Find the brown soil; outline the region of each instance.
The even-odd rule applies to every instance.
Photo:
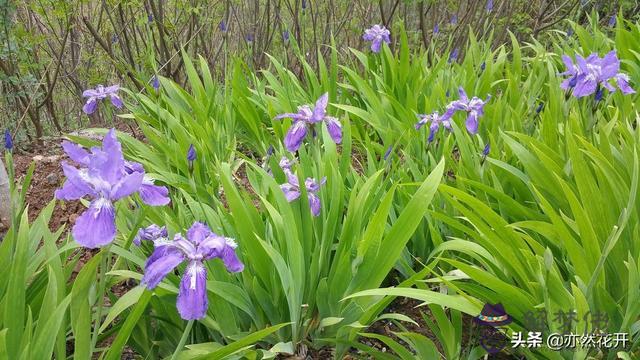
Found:
[[[29,220],[34,220],[40,214],[41,210],[49,204],[54,197],[55,190],[61,186],[64,181],[64,177],[60,162],[68,159],[60,146],[60,139],[44,141],[42,145],[33,147],[25,151],[17,152],[14,156],[14,164],[17,184],[21,185],[31,164],[35,165],[30,185],[26,193],[25,201],[29,208]],[[53,232],[68,223],[72,225],[84,208],[79,201],[56,202],[56,204],[49,225]]]

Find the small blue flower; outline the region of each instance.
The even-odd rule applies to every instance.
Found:
[[[152,14],[149,14],[147,20],[148,18],[148,22],[150,23],[153,22],[154,18]]]
[[[542,111],[544,107],[544,103],[543,102],[539,102],[541,103],[537,106],[536,110],[536,114],[538,114]]]
[[[119,39],[120,38],[116,35],[112,35],[111,42],[113,43],[117,43]]]
[[[289,40],[290,38],[290,33],[288,29],[286,30],[284,30],[283,35],[283,40],[286,44]]]
[[[490,148],[490,144],[488,141],[484,148],[482,153],[484,158],[485,157],[490,153],[491,146]]]
[[[436,24],[434,27],[433,32],[434,34],[438,34],[440,32],[439,28],[439,24]]]
[[[7,128],[5,131],[4,138],[4,142],[5,150],[12,152],[13,148],[13,142],[11,134],[9,130]]]
[[[451,54],[450,55],[448,61],[450,63],[457,61],[459,53],[459,48],[455,48]]]
[[[187,154],[187,160],[191,163],[196,160],[197,156],[197,154],[195,148],[193,144],[192,143],[189,147]]]
[[[482,62],[480,66],[480,70],[483,71],[485,70],[486,66],[486,62]]]
[[[458,20],[457,14],[455,14],[451,17],[450,22],[450,24],[454,25],[457,24]]]
[[[160,83],[158,78],[155,74],[152,78],[152,87],[157,91],[158,91],[160,87]]]
[[[445,95],[447,98],[450,97],[450,90],[447,90],[445,94]]]
[[[254,35],[252,33],[248,33],[250,34],[247,34],[245,38],[246,40],[249,44],[253,43],[254,39]]]
[[[616,15],[612,15],[608,23],[609,27],[615,27],[617,22],[617,19]]]
[[[486,10],[487,12],[491,12],[493,9],[493,0],[488,0],[486,6]]]
[[[218,27],[221,32],[226,33],[227,31],[227,25],[224,19],[219,23],[219,25]]]
[[[192,171],[193,167],[193,164],[197,157],[197,154],[195,148],[193,144],[192,143],[189,147],[187,154],[187,158],[189,169],[189,171]]]

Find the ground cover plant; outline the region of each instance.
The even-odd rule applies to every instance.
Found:
[[[0,170],[0,259],[7,274],[0,279],[0,355],[8,359],[284,359],[288,358],[407,359],[525,358],[530,359],[631,359],[640,358],[640,116],[640,27],[631,4],[623,2],[612,8],[596,2],[545,4],[557,17],[542,14],[530,32],[487,21],[470,23],[469,17],[506,12],[506,1],[484,1],[456,9],[429,2],[405,5],[438,8],[447,19],[426,31],[426,20],[407,16],[391,21],[396,8],[380,1],[382,20],[351,31],[359,40],[343,45],[348,36],[337,31],[314,41],[296,11],[278,38],[282,50],[273,49],[255,29],[240,34],[244,45],[229,42],[234,5],[211,27],[222,33],[223,66],[211,60],[211,52],[193,53],[184,42],[168,57],[166,38],[174,29],[152,33],[149,24],[159,21],[157,4],[151,4],[147,34],[124,31],[112,43],[138,44],[127,36],[158,38],[158,49],[147,48],[145,67],[136,68],[133,53],[121,63],[112,50],[114,73],[99,74],[75,95],[83,119],[51,142],[56,149],[46,181],[55,189],[40,207],[31,195],[41,156],[25,170],[20,159],[30,132],[17,130],[22,120],[9,120],[3,137],[4,165]],[[302,15],[327,10],[315,1],[296,3]],[[18,77],[3,83],[22,102]],[[109,4],[123,22],[128,4]],[[25,105],[37,133],[43,131]],[[199,6],[190,7],[196,25]],[[76,211],[57,222],[61,212]],[[87,119],[89,128],[76,128]],[[421,24],[419,36],[412,27]]]

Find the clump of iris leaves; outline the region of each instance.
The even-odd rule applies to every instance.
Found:
[[[63,165],[67,182],[55,195],[65,201],[80,199],[87,208],[70,230],[48,228],[56,199],[29,223],[24,199],[34,168],[11,190],[14,213],[11,227],[0,246],[0,256],[6,276],[0,277],[1,311],[0,352],[10,358],[92,358],[119,359],[127,347],[144,358],[214,359],[231,358],[265,359],[329,347],[338,358],[346,354],[373,358],[478,359],[486,354],[475,340],[463,317],[479,315],[484,303],[501,303],[514,320],[504,331],[524,331],[527,313],[542,313],[543,332],[555,332],[554,313],[576,310],[575,334],[590,328],[582,314],[603,313],[608,316],[607,332],[629,332],[630,344],[626,349],[598,350],[505,349],[506,353],[538,359],[586,358],[590,356],[636,358],[640,339],[640,239],[638,95],[634,91],[640,82],[640,26],[620,20],[611,28],[573,26],[572,34],[554,32],[548,44],[512,42],[496,48],[474,40],[454,57],[442,49],[410,49],[405,31],[373,27],[364,36],[371,46],[342,54],[334,47],[314,65],[299,56],[304,76],[298,77],[273,56],[269,68],[254,74],[239,62],[229,68],[224,85],[213,80],[206,60],[182,55],[188,77],[186,88],[154,73],[144,80],[149,86],[140,92],[114,86],[98,86],[85,92],[87,112],[104,112],[139,126],[145,140],[108,129],[93,129],[103,140],[72,137],[64,145],[70,159]],[[394,297],[408,297],[424,303],[422,320],[385,312]],[[394,337],[367,332],[376,321],[393,322]],[[373,337],[393,351],[384,353],[360,340]],[[428,328],[432,339],[407,328],[416,320]],[[6,151],[6,162],[13,177],[12,154]],[[81,247],[97,249],[87,261]]]

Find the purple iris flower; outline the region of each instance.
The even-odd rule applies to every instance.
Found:
[[[94,89],[88,89],[83,92],[82,96],[88,98],[84,106],[83,107],[83,111],[87,114],[91,114],[96,111],[99,102],[108,97],[110,98],[112,105],[119,109],[121,109],[124,105],[121,99],[117,93],[119,90],[119,85],[113,85],[105,88],[103,85],[99,85]]]
[[[450,55],[448,61],[450,63],[457,61],[459,54],[459,48],[456,47]]]
[[[178,233],[171,242],[160,233],[158,237],[140,238],[154,242],[154,250],[145,265],[144,275],[141,281],[148,289],[153,289],[170,273],[183,262],[188,262],[181,280],[176,305],[180,316],[185,320],[195,320],[204,318],[208,308],[208,300],[206,287],[207,271],[204,262],[211,259],[220,258],[229,272],[241,272],[245,267],[236,254],[237,243],[232,239],[224,237],[211,231],[208,226],[199,222],[195,222],[188,231],[185,238]]]
[[[561,88],[567,90],[573,87],[573,95],[578,98],[595,94],[600,85],[613,93],[617,89],[611,84],[611,80],[615,80],[618,88],[625,94],[636,93],[629,85],[629,78],[626,74],[619,72],[620,66],[620,62],[614,49],[601,58],[595,53],[592,54],[585,58],[577,54],[575,64],[569,56],[563,54],[562,58],[567,70],[559,75],[570,76],[561,83]]]
[[[254,39],[254,35],[252,33],[248,33],[250,34],[247,34],[245,38],[246,40],[249,44],[253,43]]]
[[[290,171],[292,166],[293,166],[293,161],[289,160],[287,157],[283,156],[280,161],[279,164],[283,171]]]
[[[454,25],[457,24],[458,20],[457,14],[455,14],[451,17],[450,22],[450,24]]]
[[[488,155],[490,152],[491,147],[489,141],[485,146],[482,153],[483,157],[489,156]]]
[[[154,18],[152,14],[149,14],[147,20],[148,20],[148,24],[149,23],[153,22]]]
[[[377,24],[366,30],[362,38],[366,41],[371,41],[371,50],[375,53],[379,53],[381,49],[382,42],[389,44],[390,42],[390,31],[383,26]]]
[[[196,160],[197,156],[197,154],[195,148],[193,144],[190,144],[190,145],[187,152],[187,160],[191,163]]]
[[[141,246],[141,241],[144,240],[157,241],[155,240],[162,241],[168,241],[168,235],[167,230],[165,225],[161,227],[155,224],[153,224],[147,227],[139,229],[138,234],[133,238],[133,243],[138,246]]]
[[[157,91],[158,91],[160,87],[160,83],[158,78],[157,75],[154,75],[152,78],[152,87]]]
[[[225,19],[221,20],[218,27],[221,32],[226,33],[228,29],[225,20],[223,20]]]
[[[4,135],[4,146],[6,151],[12,152],[13,146],[13,142],[11,134],[9,130],[7,129],[6,128]]]
[[[436,111],[431,114],[426,115],[424,114],[418,114],[419,121],[415,125],[415,129],[418,130],[422,128],[426,124],[430,123],[429,129],[430,129],[428,140],[429,144],[434,140],[435,136],[439,129],[441,125],[446,129],[450,131],[453,131],[451,124],[450,118],[445,118],[444,116],[440,116],[438,112]]]
[[[439,28],[439,24],[436,24],[434,27],[433,32],[434,34],[438,34],[440,32]]]
[[[317,101],[313,109],[308,105],[299,106],[297,113],[287,113],[276,116],[275,119],[292,118],[293,122],[286,135],[284,141],[285,146],[289,152],[294,152],[298,150],[307,134],[309,125],[314,132],[314,125],[322,122],[326,123],[329,134],[335,143],[341,143],[342,137],[342,126],[338,119],[327,115],[326,110],[328,103],[328,93],[324,93]]]
[[[487,12],[491,12],[493,9],[493,0],[488,0],[486,6],[486,10]]]
[[[326,177],[323,177],[319,183],[314,178],[307,178],[304,183],[307,192],[307,196],[311,211],[314,216],[319,216],[321,208],[320,198],[316,195],[322,185],[326,182]],[[282,168],[287,178],[287,183],[281,184],[280,186],[288,202],[291,202],[299,198],[301,194],[299,181],[296,175],[288,168]]]
[[[101,148],[96,147],[92,148],[90,153],[78,145],[70,142],[63,142],[63,147],[68,156],[78,164],[87,166],[79,169],[65,162],[62,163],[62,168],[67,179],[62,188],[55,191],[56,199],[67,200],[77,200],[88,195],[92,198],[89,208],[83,212],[77,220],[72,231],[73,237],[80,245],[90,248],[95,248],[103,246],[112,242],[116,234],[114,202],[132,194],[139,190],[144,178],[144,172],[135,172],[128,173],[125,169],[125,163],[120,144],[116,139],[115,130],[111,129],[105,136]]]
[[[283,40],[285,43],[289,42],[290,37],[290,33],[289,30],[284,30],[283,33]]]
[[[145,173],[143,166],[139,163],[135,162],[125,161],[125,172],[128,174],[139,173],[143,173],[144,176],[138,192],[142,201],[146,204],[152,206],[162,206],[170,204],[170,199],[168,195],[168,189],[163,186],[157,186],[154,179]]]
[[[484,113],[484,106],[491,98],[490,94],[485,101],[475,96],[470,100],[462,87],[459,87],[459,99],[452,102],[447,106],[447,111],[441,116],[441,121],[447,121],[458,111],[463,111],[468,113],[465,126],[470,134],[475,135],[478,129],[478,120]]]
[[[611,27],[615,27],[617,22],[617,18],[616,15],[612,15],[608,23],[608,26]]]
[[[578,77],[580,75],[580,70],[579,68],[568,55],[563,55],[562,60],[567,69],[564,72],[557,74],[563,76],[570,76],[562,82],[560,86],[562,89],[567,90],[573,88],[577,85]],[[576,57],[581,57],[580,55],[576,55]]]

